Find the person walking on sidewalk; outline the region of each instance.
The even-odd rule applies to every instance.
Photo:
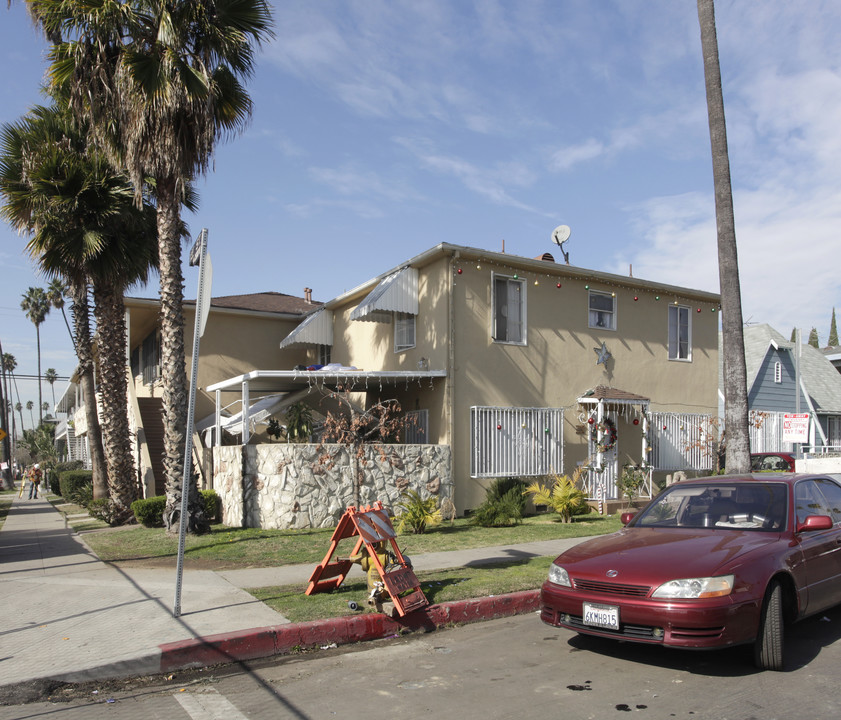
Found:
[[[33,499],[33,493],[36,500],[38,496],[38,490],[42,477],[42,473],[38,464],[36,463],[30,468],[29,473],[30,488],[29,493],[29,499]]]

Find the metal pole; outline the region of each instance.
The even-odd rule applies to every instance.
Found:
[[[198,252],[199,278],[195,317],[191,370],[190,389],[187,420],[184,465],[182,479],[182,493],[179,523],[179,542],[177,562],[175,595],[173,609],[173,617],[179,617],[181,613],[181,596],[183,572],[183,561],[188,513],[188,503],[191,479],[192,461],[192,438],[194,422],[195,400],[200,338],[203,331],[203,310],[205,302],[209,302],[209,298],[205,298],[205,267],[208,230],[203,228],[191,253],[190,264],[195,266],[195,256]]]

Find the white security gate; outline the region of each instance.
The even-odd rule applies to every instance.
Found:
[[[718,447],[719,422],[710,415],[698,414],[652,412],[650,416],[651,462],[652,467],[658,470],[674,471],[681,470],[711,470],[714,466],[714,455]]]
[[[471,407],[471,478],[540,476],[563,471],[563,408],[539,408],[483,407]]]

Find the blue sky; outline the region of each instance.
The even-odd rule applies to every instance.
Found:
[[[218,149],[212,172],[200,182],[201,208],[188,220],[194,235],[207,226],[214,267],[213,295],[274,291],[300,295],[310,286],[316,300],[327,300],[443,241],[500,251],[532,257],[556,250],[549,237],[559,223],[572,227],[568,248],[572,265],[647,279],[717,292],[718,286],[712,175],[697,10],[694,0],[363,0],[275,1],[277,39],[263,49],[251,88],[255,113],[245,133]],[[745,321],[769,323],[787,337],[793,327],[816,328],[825,344],[833,307],[841,307],[838,277],[841,215],[841,3],[718,0],[716,9],[728,131]],[[45,68],[44,48],[18,0],[7,10],[0,6],[0,58],[6,71],[0,79],[0,122],[14,121],[39,99],[38,87]],[[36,373],[35,330],[18,309],[22,293],[31,285],[46,285],[23,252],[25,240],[0,226],[0,337],[4,350],[17,356],[19,373]],[[42,365],[68,375],[76,364],[62,319],[54,312],[42,327]],[[196,269],[185,268],[187,297],[195,297]],[[37,387],[23,383],[20,399],[37,398]],[[154,297],[158,289],[152,284],[131,294]]]

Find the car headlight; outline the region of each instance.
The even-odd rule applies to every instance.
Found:
[[[571,583],[567,571],[554,563],[551,564],[548,577],[549,582],[562,586],[571,587]]]
[[[734,579],[733,575],[722,576],[671,580],[658,587],[651,596],[655,598],[680,599],[699,599],[720,597],[729,595],[733,589]]]

